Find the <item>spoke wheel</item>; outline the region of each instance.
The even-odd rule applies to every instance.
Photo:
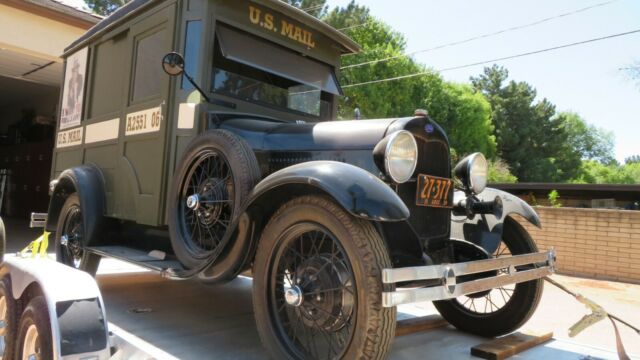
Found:
[[[455,299],[456,302],[461,306],[467,309],[468,312],[479,314],[489,314],[498,311],[508,304],[515,292],[516,284],[512,284],[475,294],[470,294],[466,296],[462,296]],[[498,248],[494,253],[493,257],[497,258],[501,257],[512,256],[511,252],[504,242],[501,242]],[[497,271],[497,275],[508,274],[508,269],[501,269]]]
[[[89,240],[85,237],[84,219],[82,209],[78,196],[74,193],[67,198],[61,210],[55,235],[56,241],[56,257],[59,262],[77,269],[85,271],[94,276],[96,275],[100,260],[99,256],[86,250],[85,247]]]
[[[232,219],[234,208],[234,179],[227,160],[222,154],[212,150],[204,150],[196,157],[184,182],[181,194],[182,202],[180,214],[182,225],[182,236],[191,252],[200,256],[205,257],[218,246]]]
[[[538,279],[505,286],[453,299],[434,302],[435,307],[446,320],[459,329],[482,336],[490,337],[503,335],[514,331],[524,324],[533,314],[541,298],[543,287],[543,279]],[[526,230],[511,217],[506,217],[504,224],[502,242],[494,254],[494,257],[500,257],[530,253],[538,251],[537,246]],[[503,269],[496,272],[500,274],[507,273],[508,269]],[[518,266],[516,270],[523,270]]]
[[[304,223],[293,226],[285,234],[270,267],[270,315],[277,320],[279,334],[300,358],[329,359],[342,357],[353,335],[354,325],[354,314],[357,310],[357,295],[351,266],[343,248],[328,230],[315,223]]]
[[[254,152],[244,139],[226,130],[217,129],[207,131],[193,138],[185,150],[181,160],[177,164],[168,199],[168,224],[172,247],[177,258],[185,268],[198,269],[216,253],[217,258],[210,272],[217,275],[207,277],[207,282],[221,282],[233,279],[241,269],[237,263],[246,258],[239,255],[247,252],[247,242],[230,237],[223,245],[222,241],[233,233],[232,224],[242,213],[242,206],[262,175]]]
[[[64,222],[63,231],[61,235],[61,242],[60,246],[61,262],[75,268],[80,268],[81,262],[84,254],[83,245],[84,234],[81,207],[75,204],[70,207]]]
[[[395,331],[396,308],[381,308],[382,286],[382,269],[392,267],[384,242],[371,223],[353,217],[330,199],[322,196],[302,196],[287,202],[274,214],[262,232],[253,267],[254,280],[253,301],[255,318],[261,339],[273,359],[385,359]]]

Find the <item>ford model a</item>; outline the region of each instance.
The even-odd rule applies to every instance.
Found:
[[[451,171],[448,141],[443,129],[422,110],[407,118],[334,122],[341,89],[336,76],[341,55],[358,51],[359,47],[344,35],[303,12],[276,0],[239,1],[205,0],[148,1],[134,0],[96,26],[65,50],[66,72],[52,173],[51,198],[45,229],[55,233],[57,260],[93,273],[103,255],[124,259],[159,271],[171,278],[196,278],[211,283],[229,281],[245,270],[252,269],[255,316],[262,341],[274,358],[381,358],[388,352],[394,333],[396,305],[430,300],[449,322],[460,329],[491,337],[515,330],[529,318],[541,297],[542,278],[553,270],[553,253],[538,251],[532,239],[512,216],[516,214],[539,227],[539,218],[527,204],[508,194],[486,187],[487,164],[481,153],[467,156]]]

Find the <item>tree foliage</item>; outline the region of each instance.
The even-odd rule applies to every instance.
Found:
[[[442,86],[442,94],[432,94],[424,100],[424,107],[428,109],[431,115],[447,132],[451,146],[460,154],[467,154],[480,151],[490,158],[496,154],[496,142],[493,133],[494,129],[491,119],[491,106],[482,94],[473,91],[470,85],[444,82]]]
[[[640,155],[632,155],[632,156],[625,158],[625,164],[640,163]]]
[[[428,72],[423,76],[394,81],[344,88],[345,97],[340,100],[339,114],[340,118],[353,118],[355,107],[359,108],[363,118],[377,118],[411,116],[416,108],[425,108],[434,119],[447,131],[452,147],[462,154],[481,151],[491,157],[495,154],[496,144],[491,121],[491,107],[481,94],[477,94],[467,85],[446,83],[439,74],[430,71],[423,65],[408,57],[403,56],[407,44],[403,35],[394,31],[385,23],[371,16],[368,8],[351,1],[346,7],[331,9],[323,19],[332,26],[343,31],[362,46],[363,51],[358,54],[343,56],[342,65],[347,67],[340,74],[341,84],[356,84],[373,80],[391,78],[421,72]],[[351,68],[347,66],[385,58],[394,58],[390,60]]]
[[[515,183],[518,181],[517,177],[511,174],[508,164],[501,159],[497,158],[496,159],[488,161],[488,183]]]
[[[582,163],[579,171],[579,175],[571,182],[578,183],[603,184],[640,184],[640,163],[627,163],[623,165],[619,165],[615,163],[608,164],[604,164],[591,160],[587,160]]]
[[[94,13],[99,14],[105,16],[109,15],[120,7],[129,2],[131,0],[85,0],[87,5]]]
[[[614,136],[611,132],[598,128],[588,123],[575,112],[563,112],[557,114],[558,119],[562,122],[564,129],[567,133],[567,142],[572,145],[575,151],[581,155],[582,159],[591,160],[595,160],[604,164],[610,164],[615,162],[614,151]]]
[[[564,118],[555,116],[555,106],[546,99],[536,100],[537,92],[531,85],[525,82],[507,81],[508,72],[505,68],[495,65],[484,69],[484,73],[471,79],[474,88],[486,96],[491,105],[497,145],[497,155],[508,163],[514,174],[520,181],[539,182],[560,182],[569,180],[577,174],[581,161],[581,156],[569,141],[569,134],[564,127]]]

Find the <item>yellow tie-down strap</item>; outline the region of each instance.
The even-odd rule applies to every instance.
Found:
[[[44,231],[43,234],[18,253],[19,256],[24,257],[28,256],[29,251],[31,251],[31,256],[35,258],[38,254],[42,257],[47,257],[48,239],[51,232]]]

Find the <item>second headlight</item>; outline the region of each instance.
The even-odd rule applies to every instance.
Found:
[[[415,170],[417,163],[418,152],[416,140],[412,134],[405,130],[400,130],[389,135],[379,142],[374,149],[374,159],[379,168],[385,172],[395,183],[403,183],[409,180],[412,176]]]

